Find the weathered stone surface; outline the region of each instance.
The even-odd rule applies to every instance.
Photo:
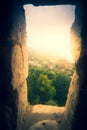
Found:
[[[15,13],[14,18],[14,25],[16,28],[16,29],[14,28],[14,29],[11,33],[12,40],[13,38],[15,42],[12,49],[11,62],[12,78],[11,83],[13,87],[13,89],[16,89],[18,93],[18,102],[17,107],[18,105],[17,123],[18,124],[17,127],[18,130],[22,130],[23,128],[22,129],[24,117],[26,110],[27,104],[28,106],[27,95],[27,88],[26,79],[28,75],[28,56],[26,44],[26,28],[25,28],[26,26],[25,21],[24,10],[23,8],[19,6],[18,10],[17,10],[14,12],[18,14],[17,17]],[[17,36],[15,38],[15,31],[17,32]]]
[[[51,120],[55,120],[59,125],[58,129],[62,130],[62,129],[64,125],[64,117],[65,107],[59,107],[53,106],[43,105],[37,104],[39,105],[29,106],[29,108],[27,108],[27,111],[25,115],[25,128],[23,129],[28,129],[32,126],[37,122],[44,120],[49,120],[47,119]]]
[[[75,18],[76,16],[73,26],[72,24],[71,32],[74,38],[73,44],[77,44],[75,45],[75,49],[73,49],[73,53],[76,55],[74,55],[76,68],[76,73],[75,73],[73,78],[71,84],[69,91],[68,97],[66,105],[66,122],[66,128],[70,130],[80,130],[85,129],[86,125],[87,109],[87,104],[85,100],[86,98],[87,100],[87,79],[86,81],[87,73],[87,42],[86,43],[87,39],[86,35],[87,33],[87,29],[86,25],[87,19],[87,13],[85,13],[86,11],[86,6],[80,5],[76,7]],[[67,126],[68,126],[70,127],[67,128]]]
[[[28,72],[28,67],[27,60],[28,60],[26,44],[26,31],[25,16],[23,7],[19,5],[16,6],[11,3],[12,5],[11,7],[10,4],[8,8],[8,4],[7,2],[7,6],[4,10],[2,9],[3,5],[0,9],[2,11],[6,11],[5,13],[3,12],[2,20],[0,22],[0,75],[0,85],[1,89],[0,94],[0,117],[0,130],[15,130],[17,129],[17,125],[18,123],[21,129],[21,124],[23,124],[23,120],[24,114],[26,110],[27,104],[28,106],[27,99],[27,89],[26,80]],[[2,15],[0,11],[0,16]]]
[[[75,1],[77,0],[37,0],[39,1],[35,0],[22,0],[22,2],[20,3],[25,4],[32,4],[36,6],[45,5],[55,5],[68,4],[75,5],[81,1],[79,0]]]
[[[54,120],[42,120],[44,121],[40,121],[34,124],[30,129],[31,130],[58,130],[58,125],[56,121]]]
[[[11,63],[12,71],[12,84],[14,87],[14,89],[21,85],[26,79],[28,75],[28,55],[26,45],[22,45],[18,44],[19,45],[14,45],[13,49],[12,50],[12,65]]]

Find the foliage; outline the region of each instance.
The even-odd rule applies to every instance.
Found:
[[[68,90],[71,78],[70,80],[70,77],[73,72],[71,68],[70,73],[71,71],[70,75],[66,73],[68,72],[67,71],[63,72],[61,72],[49,69],[49,68],[34,66],[30,65],[29,68],[29,75],[27,79],[28,89],[28,98],[29,102],[33,105],[34,104],[42,104],[53,105],[64,106],[66,102]]]
[[[48,76],[43,74],[40,74],[38,80],[37,80],[39,88],[40,102],[40,103],[44,103],[43,104],[47,101],[51,99],[53,99],[54,95],[55,97],[56,91],[56,90],[54,86],[52,86],[52,83],[50,79],[48,79]]]
[[[47,105],[57,106],[57,103],[55,101],[51,100],[48,101],[44,103]]]
[[[57,93],[55,97],[56,100],[58,105],[60,106],[64,106],[67,98],[67,95],[69,87],[70,81],[70,77],[64,73],[62,72],[63,73],[59,72],[61,73],[56,73],[56,76],[54,80],[53,81],[53,85],[54,85],[56,89],[56,93]]]

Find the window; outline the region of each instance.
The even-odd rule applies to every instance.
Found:
[[[74,20],[74,14],[75,6],[66,5],[66,6],[60,5],[62,6],[43,6],[35,7],[32,5],[24,5],[26,17],[27,33],[27,45],[29,49],[29,67],[28,88],[29,92],[28,94],[28,98],[31,104],[42,104],[53,105],[64,106],[67,98],[68,89],[69,87],[70,81],[72,77],[74,69],[74,62],[71,54],[70,35],[70,28]]]

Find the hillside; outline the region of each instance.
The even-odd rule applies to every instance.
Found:
[[[42,62],[51,62],[49,61],[54,62],[58,64],[73,64],[59,55],[55,53],[56,54],[52,53],[48,53],[47,51],[43,52],[39,50],[33,48],[29,48],[29,53],[28,51],[29,55],[29,60],[34,59],[35,59]]]

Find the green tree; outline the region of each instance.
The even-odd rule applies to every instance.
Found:
[[[54,86],[52,86],[52,84],[51,80],[49,80],[47,75],[41,74],[40,73],[38,80],[39,92],[41,104],[42,102],[44,104],[46,101],[51,100],[53,99],[56,93],[56,90]]]
[[[27,80],[28,90],[28,101],[32,104],[37,104],[41,101],[38,100],[40,99],[39,94],[39,88],[37,84],[37,82],[40,72],[40,70],[35,67],[31,66],[30,67],[29,75]]]
[[[66,102],[67,96],[68,91],[70,82],[70,78],[67,74],[63,72],[58,72],[60,73],[56,73],[56,77],[53,82],[53,86],[54,85],[56,89],[56,93],[55,100],[56,100],[58,105],[60,106],[64,106]]]
[[[41,68],[34,66],[30,66],[28,80],[27,78],[28,90],[28,98],[29,102],[33,105],[33,104],[37,104],[41,103],[43,104],[47,101],[53,99],[53,98],[55,95],[56,94],[56,90],[54,86],[52,86],[52,83],[50,79],[48,79],[48,76],[46,74],[46,70],[45,68]]]
[[[67,96],[68,91],[70,82],[70,78],[72,74],[67,74],[68,71],[66,70],[63,72],[56,72],[59,70],[51,70],[44,67],[39,67],[30,65],[29,70],[29,75],[27,80],[28,86],[28,99],[31,104],[37,104],[41,103],[43,104],[47,104],[51,105],[53,101],[54,103],[52,104],[55,104],[55,103],[59,105],[60,106],[64,106],[66,102]],[[73,72],[71,71],[70,71],[71,73]]]

